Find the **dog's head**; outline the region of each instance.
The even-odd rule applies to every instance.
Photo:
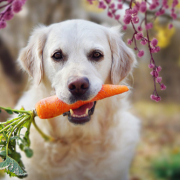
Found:
[[[121,34],[113,29],[104,27],[94,23],[82,20],[71,20],[51,25],[47,27],[43,26],[36,28],[30,38],[28,45],[21,52],[19,58],[22,66],[34,80],[36,84],[43,83],[47,88],[54,89],[57,97],[68,104],[71,104],[79,100],[88,100],[94,97],[101,88],[102,84],[107,83],[118,84],[130,73],[135,62],[135,56],[131,49],[127,47],[121,38]],[[90,117],[93,113],[95,106],[95,102],[84,105],[77,109],[65,113],[70,121],[77,124],[81,124],[90,120]]]

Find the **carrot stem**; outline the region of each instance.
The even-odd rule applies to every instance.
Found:
[[[43,132],[41,130],[37,125],[35,121],[35,119],[36,118],[32,117],[32,122],[34,126],[36,129],[45,140],[46,141],[54,141],[56,140],[52,137],[47,135]]]

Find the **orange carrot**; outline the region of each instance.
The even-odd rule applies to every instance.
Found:
[[[38,102],[35,107],[36,109],[37,115],[42,119],[46,119],[55,117],[60,115],[70,110],[71,109],[76,109],[85,104],[99,100],[125,92],[129,90],[127,86],[121,85],[114,85],[104,84],[99,92],[93,99],[86,101],[77,101],[76,103],[72,104],[67,104],[59,99],[58,99],[57,95],[46,98],[45,98]]]

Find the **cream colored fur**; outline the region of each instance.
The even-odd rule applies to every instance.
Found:
[[[23,159],[28,175],[27,180],[128,180],[129,169],[139,137],[139,120],[128,112],[128,106],[127,100],[128,92],[124,94],[98,101],[90,121],[83,125],[75,125],[68,121],[67,117],[59,116],[55,118],[47,120],[36,119],[38,126],[46,133],[56,138],[56,142],[45,142],[32,125],[30,136],[31,140],[31,147],[34,152],[33,157],[29,159],[22,153]],[[71,20],[51,25],[47,27],[42,26],[35,29],[27,46],[20,53],[19,60],[22,66],[29,74],[33,79],[33,83],[29,91],[25,92],[16,107],[18,108],[23,105],[27,109],[33,109],[37,101],[45,97],[55,94],[66,103],[70,103],[68,97],[71,95],[67,88],[67,81],[70,76],[84,76],[88,78],[90,82],[90,98],[94,97],[100,89],[102,84],[107,83],[119,84],[131,72],[136,61],[132,50],[128,48],[122,40],[119,32],[113,30],[84,20]],[[104,59],[99,62],[92,62],[88,60],[87,53],[93,49],[100,49],[104,54]],[[51,57],[53,53],[56,49],[61,49],[67,55],[67,59],[64,63],[54,62]]]

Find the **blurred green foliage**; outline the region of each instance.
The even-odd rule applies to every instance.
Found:
[[[178,153],[174,153],[170,154],[167,156],[162,155],[162,156],[157,159],[153,161],[152,166],[152,171],[155,177],[160,179],[169,180],[180,180],[180,152]]]

